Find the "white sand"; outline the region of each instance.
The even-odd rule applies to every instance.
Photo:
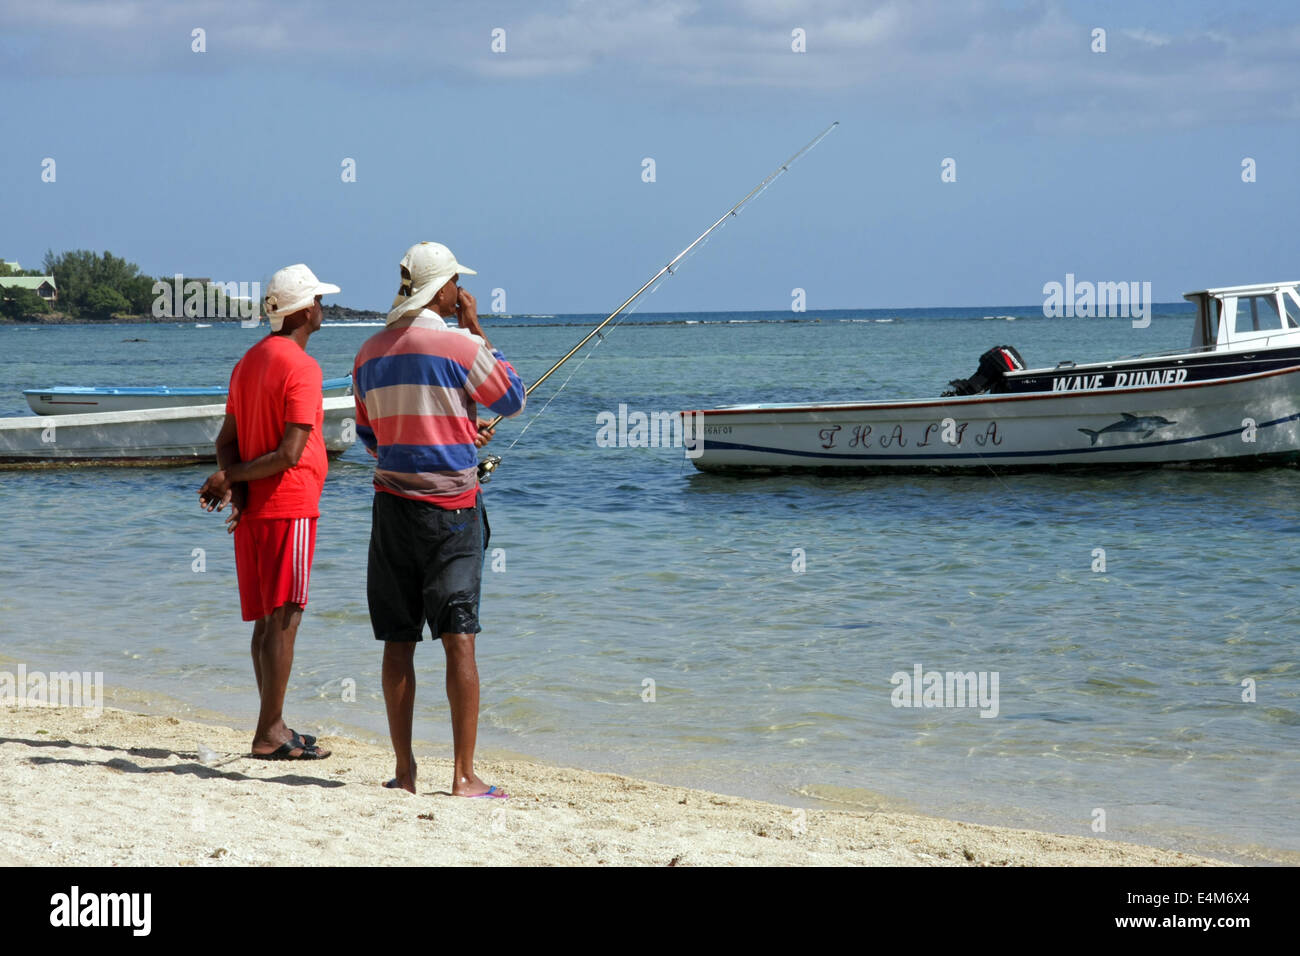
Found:
[[[337,736],[327,741],[334,755],[321,762],[266,762],[246,757],[252,732],[109,709],[96,719],[75,709],[4,707],[0,711],[0,865],[125,865],[630,864],[658,865],[763,864],[1016,865],[1215,865],[1218,861],[1129,844],[970,824],[896,812],[860,813],[795,808],[520,760],[484,762],[476,768],[483,779],[507,787],[509,800],[467,799],[444,796],[451,762],[417,754],[421,775],[418,796],[379,787],[392,772],[389,749]],[[199,758],[199,743],[217,754],[206,766]]]

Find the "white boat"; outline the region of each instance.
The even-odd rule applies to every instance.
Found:
[[[23,394],[32,410],[39,415],[62,415],[100,411],[104,412],[196,406],[224,402],[227,392],[226,387],[122,386],[90,387],[59,386],[43,389],[25,389]],[[324,380],[323,393],[326,398],[352,395],[351,376]]]
[[[1124,466],[1195,462],[1236,463],[1295,460],[1300,453],[1300,366],[1225,379],[1079,393],[1058,392],[824,405],[742,405],[684,413],[687,434],[704,433],[701,447],[687,449],[693,463],[703,471],[770,469],[941,470],[1112,465]]]
[[[1199,306],[1190,349],[1087,365],[1063,362],[1054,368],[1026,369],[1014,349],[1002,345],[982,355],[978,372],[938,398],[815,405],[777,404],[739,405],[683,412],[685,433],[697,441],[687,454],[701,471],[845,469],[864,471],[943,471],[1178,464],[1251,465],[1297,461],[1300,452],[1300,282],[1202,290],[1185,296]]]
[[[180,465],[215,461],[214,443],[225,416],[225,403],[203,405],[62,415],[0,418],[0,468],[21,468],[73,465]],[[327,453],[332,459],[347,450],[355,439],[355,400],[350,396],[324,398],[324,439]]]

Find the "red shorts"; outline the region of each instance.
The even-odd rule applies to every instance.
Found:
[[[284,604],[290,602],[303,606],[307,605],[309,580],[316,536],[316,518],[243,518],[234,531],[236,567],[243,620],[250,621],[265,617]]]

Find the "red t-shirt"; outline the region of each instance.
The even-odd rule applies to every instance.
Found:
[[[297,465],[275,476],[249,481],[246,515],[251,518],[319,517],[319,499],[328,470],[328,461],[322,436],[323,422],[322,372],[319,364],[288,336],[268,335],[246,352],[231,374],[226,412],[235,417],[240,460],[246,463],[275,450],[281,444],[288,423],[312,425],[305,449]]]

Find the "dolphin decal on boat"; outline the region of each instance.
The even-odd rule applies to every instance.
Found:
[[[1122,420],[1098,430],[1079,428],[1079,431],[1089,436],[1092,445],[1096,445],[1100,436],[1112,432],[1139,432],[1142,439],[1147,439],[1158,429],[1176,424],[1178,422],[1168,420],[1161,416],[1150,416],[1138,417],[1128,413],[1122,413]]]

